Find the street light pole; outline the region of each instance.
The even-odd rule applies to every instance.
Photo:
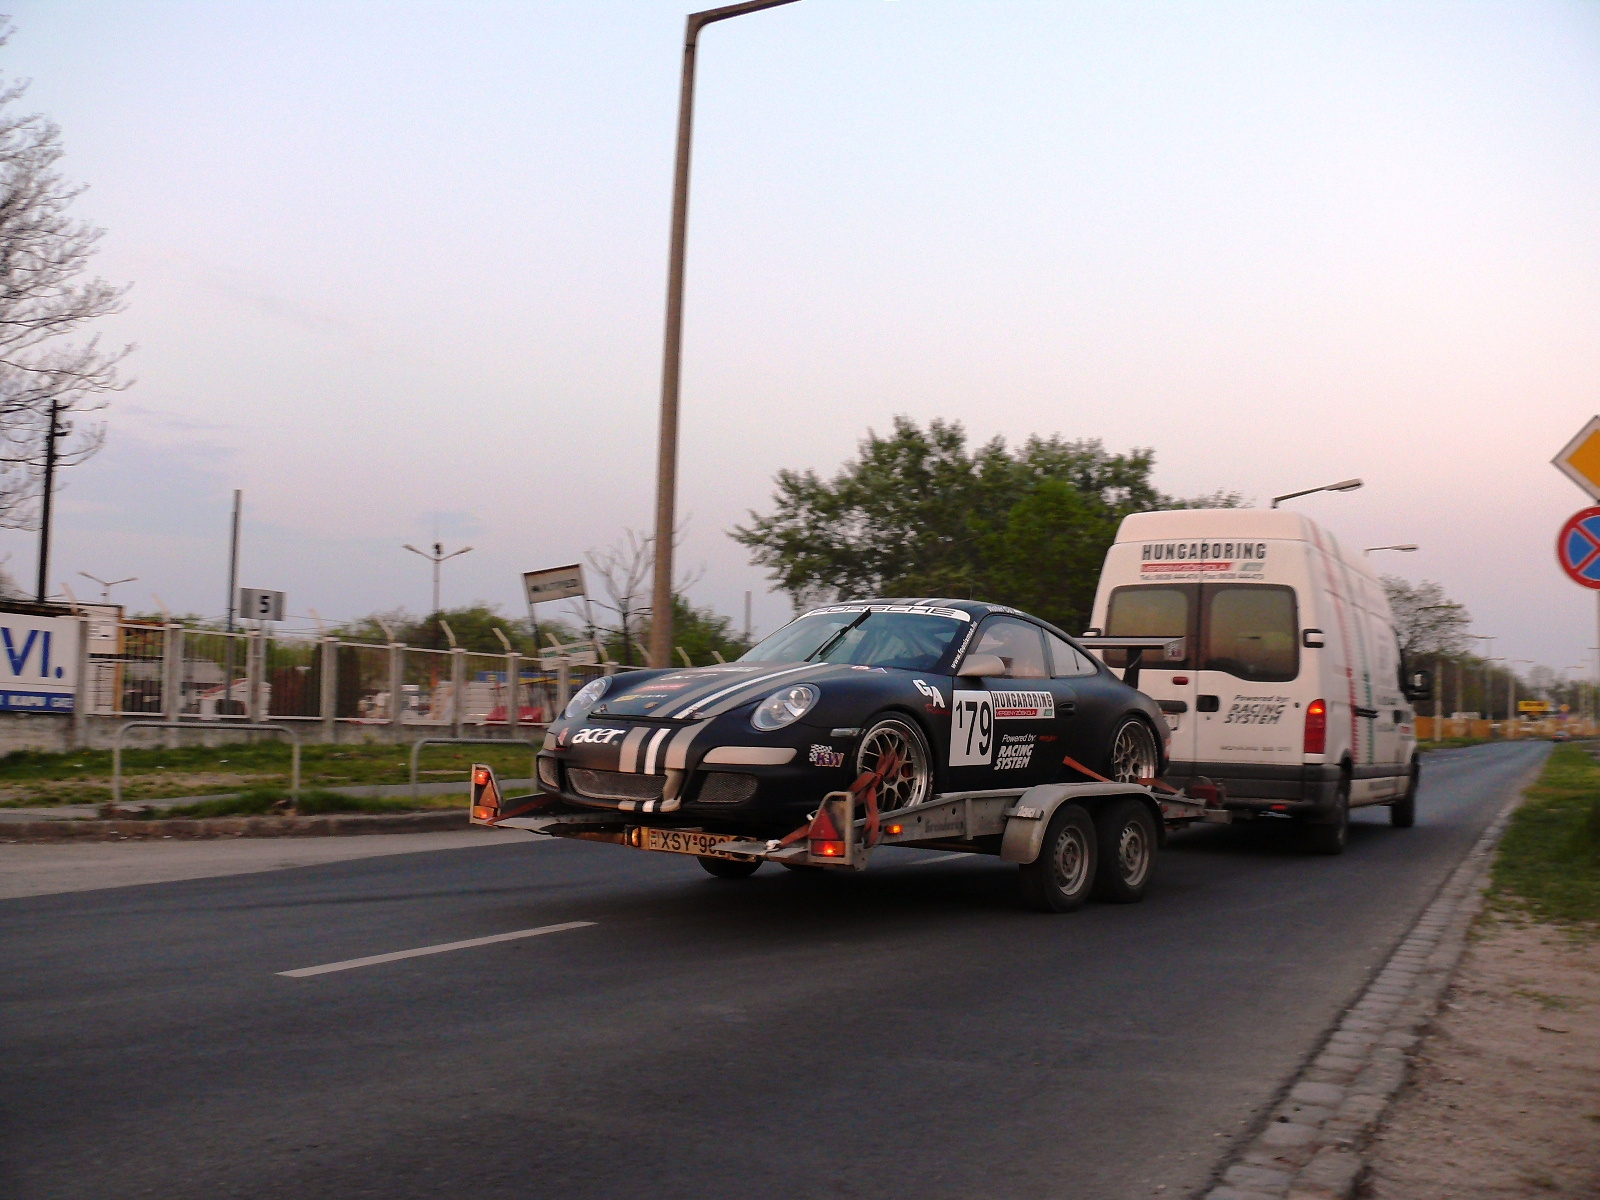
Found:
[[[677,132],[662,381],[650,650],[651,666],[670,666],[673,642],[672,601],[673,556],[685,251],[697,42],[700,30],[710,23],[790,3],[795,0],[752,0],[687,15]]]
[[[1437,684],[1434,695],[1435,706],[1434,725],[1434,740],[1436,744],[1442,743],[1442,698],[1445,681],[1445,662],[1442,643],[1437,654],[1438,673]],[[1452,602],[1442,604],[1421,606],[1418,611],[1459,610],[1462,605]],[[1458,701],[1459,699],[1459,671],[1458,667]]]
[[[79,571],[80,576],[89,579],[102,587],[102,604],[110,604],[110,588],[124,583],[136,581],[138,577],[129,577],[112,581],[106,581],[87,572]]]
[[[1519,664],[1534,665],[1534,660],[1523,659],[1509,660],[1508,667],[1509,682],[1508,687],[1508,723],[1513,723],[1517,720],[1516,699],[1516,693],[1517,677],[1515,667]],[[1515,729],[1514,723],[1511,728]]]
[[[1293,492],[1277,496],[1272,499],[1270,507],[1276,509],[1282,501],[1321,492],[1342,492],[1356,490],[1363,486],[1363,481],[1359,477]]]
[[[1484,697],[1485,719],[1490,719],[1489,709],[1490,705],[1488,695],[1488,676],[1490,659],[1486,656],[1483,663],[1482,674]],[[1497,639],[1497,635],[1476,635],[1468,634],[1467,637],[1488,642],[1487,654],[1492,655],[1492,642]]]
[[[441,563],[451,558],[470,552],[473,548],[469,546],[448,554],[443,554],[442,543],[434,542],[431,555],[409,544],[404,544],[404,548],[429,560],[432,564],[433,601],[432,614],[436,616],[440,611],[440,595]]]

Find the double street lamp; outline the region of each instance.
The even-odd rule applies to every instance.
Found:
[[[431,613],[436,615],[441,611],[440,582],[442,562],[469,552],[474,548],[468,546],[448,554],[443,553],[442,543],[434,542],[431,555],[409,544],[404,544],[403,548],[427,559],[433,564],[432,578],[433,588]]]

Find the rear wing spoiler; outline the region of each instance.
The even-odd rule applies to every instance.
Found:
[[[1153,657],[1158,653],[1163,661],[1172,662],[1180,661],[1185,657],[1186,638],[1114,636],[1108,636],[1092,633],[1076,638],[1077,642],[1086,649],[1102,651],[1109,650],[1125,650],[1130,652],[1122,681],[1137,689],[1140,670],[1146,653],[1151,653]]]

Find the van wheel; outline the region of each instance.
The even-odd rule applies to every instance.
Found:
[[[1086,811],[1080,805],[1064,804],[1056,810],[1047,828],[1038,858],[1034,862],[1020,865],[1019,872],[1023,893],[1032,907],[1040,911],[1057,913],[1072,911],[1082,906],[1094,888],[1097,860],[1097,839],[1094,825]]]
[[[1411,763],[1409,780],[1405,796],[1389,806],[1390,824],[1396,828],[1411,828],[1415,825],[1416,811],[1416,799],[1420,781],[1420,762],[1414,758]]]
[[[1146,805],[1130,798],[1117,801],[1103,809],[1095,823],[1098,843],[1098,869],[1094,892],[1097,898],[1114,903],[1134,903],[1143,899],[1154,873],[1158,843],[1155,823]]]
[[[740,880],[748,878],[756,872],[762,864],[762,859],[740,860],[707,856],[697,856],[697,861],[706,872],[716,878],[724,880]]]
[[[1336,800],[1336,810],[1333,819],[1325,823],[1305,824],[1302,829],[1306,849],[1313,854],[1332,856],[1342,854],[1348,842],[1350,785],[1348,776],[1341,778]]]

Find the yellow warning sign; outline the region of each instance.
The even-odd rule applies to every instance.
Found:
[[[1590,421],[1553,460],[1553,464],[1589,495],[1600,501],[1600,415]]]

